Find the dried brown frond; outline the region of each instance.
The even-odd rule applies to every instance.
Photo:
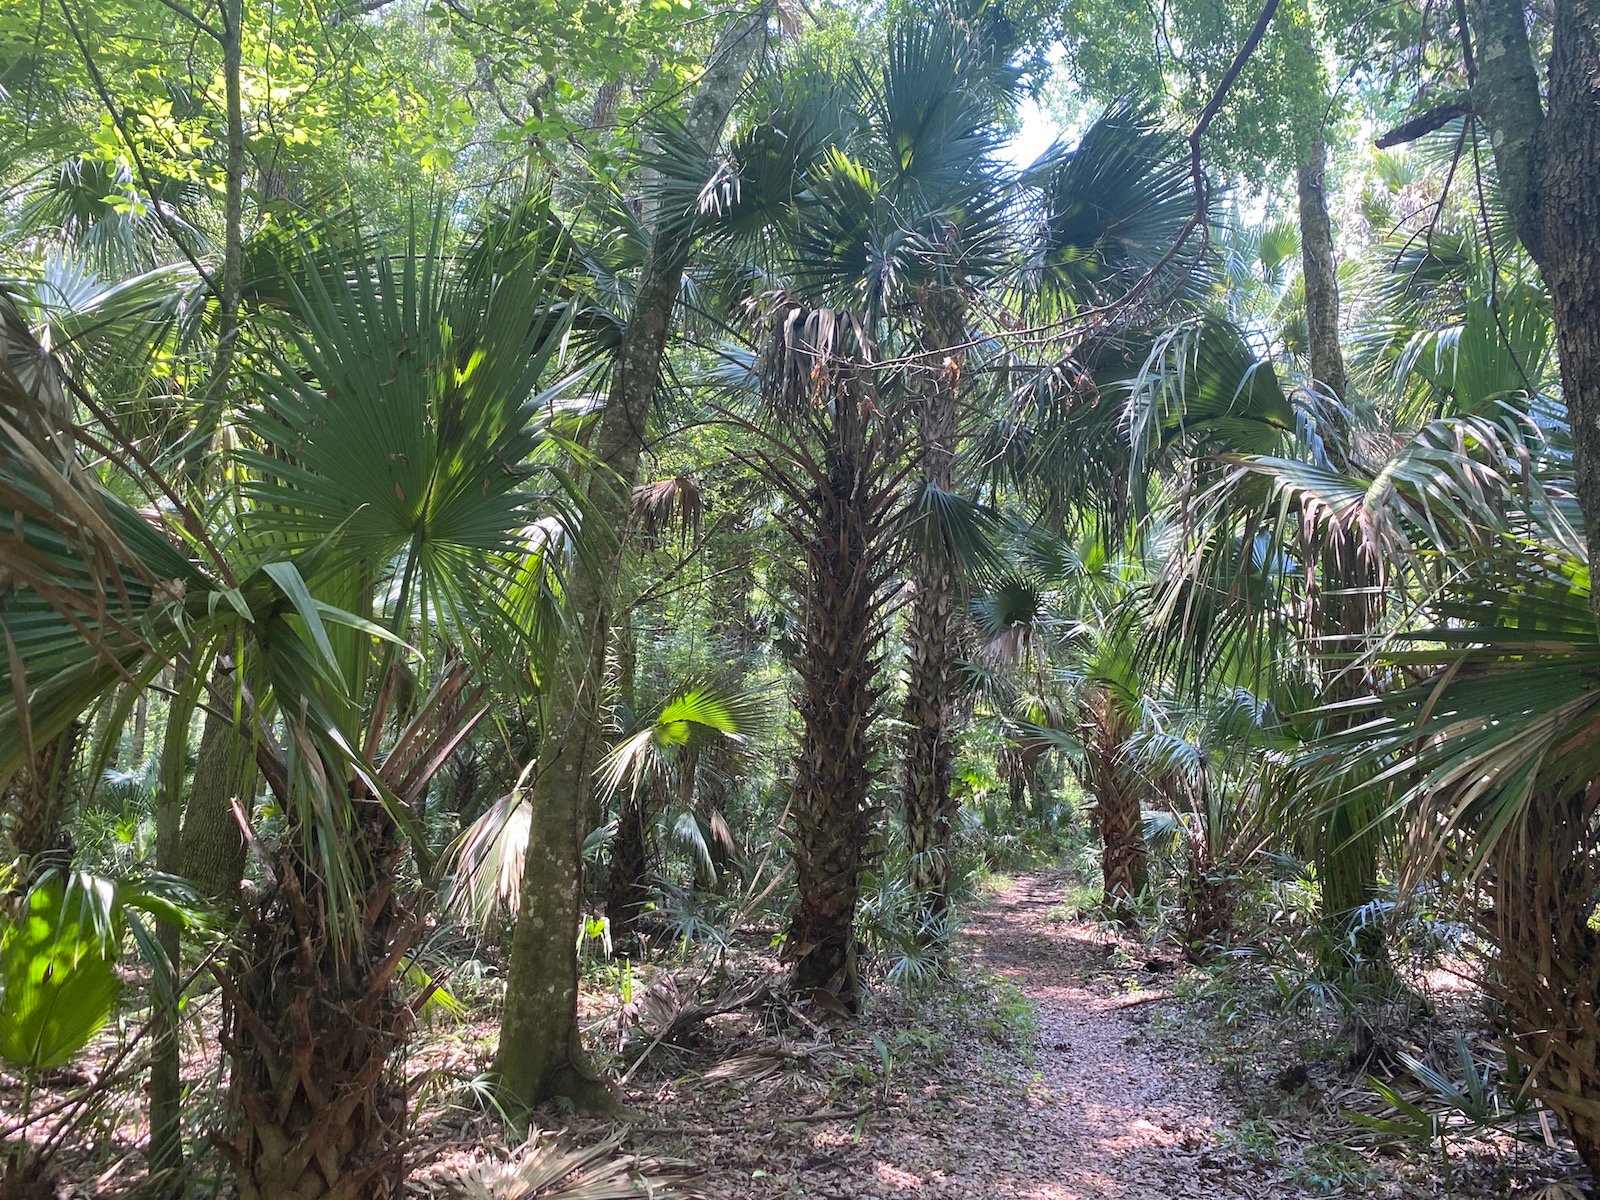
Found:
[[[632,495],[630,519],[635,528],[648,535],[675,534],[680,544],[687,543],[700,527],[703,514],[703,496],[697,485],[687,476],[679,476],[643,484],[635,488]]]
[[[828,399],[834,386],[846,382],[875,360],[874,346],[861,317],[849,311],[826,308],[812,309],[793,303],[777,317],[766,345],[761,373],[762,399],[775,411],[784,415]]]
[[[574,1147],[564,1136],[534,1131],[526,1144],[507,1160],[481,1159],[459,1175],[442,1180],[443,1195],[465,1200],[672,1200],[687,1194],[650,1176],[668,1172],[675,1164],[645,1159],[622,1150],[622,1134],[617,1134],[588,1147]]]

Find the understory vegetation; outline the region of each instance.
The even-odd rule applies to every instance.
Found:
[[[1600,533],[1600,19],[1591,0],[1422,2],[941,0],[933,6],[686,0],[53,0],[0,13],[0,1200],[67,1194],[284,1198],[1145,1194],[1180,1173],[1208,1195],[1582,1196],[1600,1171],[1600,632],[1587,548]]]

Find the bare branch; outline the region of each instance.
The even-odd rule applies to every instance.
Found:
[[[1405,121],[1377,139],[1375,145],[1382,150],[1415,141],[1461,117],[1472,115],[1472,110],[1465,97],[1459,97],[1424,112]]]

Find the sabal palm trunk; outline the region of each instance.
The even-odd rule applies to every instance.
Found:
[[[14,777],[4,792],[5,811],[10,819],[8,851],[20,858],[25,877],[35,877],[51,866],[64,865],[69,853],[63,819],[70,799],[74,765],[82,727],[75,721],[63,731],[38,747],[32,758]]]
[[[916,559],[910,615],[906,633],[906,692],[903,715],[907,729],[902,793],[911,869],[910,880],[920,919],[919,941],[936,947],[947,942],[951,840],[957,812],[951,793],[957,653],[960,628],[958,584],[951,555],[946,547],[925,547]],[[927,384],[918,414],[919,459],[924,482],[947,492],[953,488],[962,354],[953,348],[962,341],[959,298],[936,294],[925,299],[924,341],[930,344]]]
[[[1490,901],[1484,933],[1498,952],[1487,989],[1497,998],[1511,1030],[1513,1050],[1531,1072],[1531,1092],[1562,1117],[1586,1166],[1600,1179],[1600,937],[1589,919],[1592,900],[1600,891],[1600,841],[1594,826],[1600,807],[1600,784],[1566,797],[1547,793],[1529,808],[1525,828],[1503,835],[1492,854]]]
[[[792,785],[789,832],[795,858],[797,893],[785,948],[797,989],[831,992],[853,1011],[859,1001],[854,920],[871,821],[870,790],[874,779],[872,731],[884,692],[878,681],[882,635],[881,596],[895,565],[886,551],[894,495],[884,484],[883,424],[868,421],[876,406],[842,382],[823,382],[817,396],[799,402],[816,455],[808,460],[809,486],[795,490],[804,567],[800,582],[804,621],[799,659],[801,736]]]
[[[1148,849],[1143,834],[1142,803],[1137,785],[1127,765],[1125,741],[1130,731],[1114,708],[1111,698],[1101,693],[1090,700],[1091,724],[1084,760],[1084,784],[1094,797],[1094,813],[1102,843],[1103,906],[1121,920],[1132,919],[1133,903],[1148,887]]]
[[[818,497],[829,524],[806,549],[804,640],[800,665],[802,731],[795,769],[790,813],[798,892],[785,950],[793,965],[792,980],[797,989],[830,991],[853,1010],[859,997],[854,921],[869,825],[869,792],[873,778],[869,738],[882,690],[876,683],[880,634],[871,579],[874,565],[867,556],[873,541],[867,534],[860,509],[869,498],[858,495],[853,462],[842,462],[831,493]]]
[[[1185,957],[1193,963],[1204,964],[1231,941],[1237,909],[1237,890],[1230,871],[1215,859],[1208,832],[1203,822],[1189,832],[1181,899],[1183,918]],[[1205,805],[1195,805],[1196,812],[1205,812]]]
[[[232,970],[220,975],[227,1004],[224,1045],[232,1060],[231,1103],[237,1126],[223,1149],[231,1161],[239,1200],[388,1200],[402,1192],[407,1096],[399,1052],[411,1016],[393,986],[404,955],[420,926],[395,892],[402,845],[390,817],[375,800],[355,800],[349,857],[362,882],[363,905],[350,919],[360,934],[331,925],[326,887],[292,838],[275,858],[276,883],[258,904],[245,904],[245,926]]]

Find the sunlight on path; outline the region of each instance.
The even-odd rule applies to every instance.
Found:
[[[1016,1143],[1032,1170],[996,1179],[996,1195],[1026,1200],[1142,1200],[1151,1196],[1204,1198],[1265,1196],[1268,1184],[1237,1158],[1217,1148],[1216,1133],[1239,1123],[1236,1107],[1212,1086],[1212,1068],[1181,1048],[1149,1046],[1146,1025],[1150,1014],[1137,993],[1116,993],[1103,965],[1109,951],[1089,925],[1050,920],[1048,914],[1061,898],[1061,879],[1052,873],[1022,877],[975,916],[968,932],[986,968],[1015,982],[1037,1008],[1040,1035],[1036,1077],[1028,1091],[1029,1106],[1019,1118]],[[1005,1159],[1017,1151],[996,1146]]]

